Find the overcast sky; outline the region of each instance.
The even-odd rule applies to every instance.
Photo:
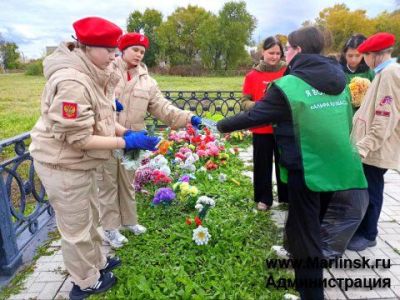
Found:
[[[16,42],[26,58],[36,58],[42,55],[46,46],[56,45],[62,41],[69,39],[73,32],[72,24],[75,20],[88,16],[100,16],[116,23],[125,30],[127,17],[131,11],[138,10],[142,12],[147,8],[153,8],[162,12],[165,19],[169,15],[178,7],[185,7],[189,4],[199,6],[217,14],[227,0],[166,0],[160,1],[130,0],[38,0],[22,0],[18,1],[0,0],[0,32],[5,40]],[[400,0],[349,0],[345,1],[329,0],[281,0],[277,1],[267,0],[248,0],[247,9],[257,20],[257,27],[252,38],[257,42],[267,36],[279,33],[286,34],[296,29],[306,20],[314,20],[323,8],[332,6],[337,3],[345,2],[352,10],[361,8],[366,10],[369,16],[373,17],[385,10],[389,12],[399,8]]]

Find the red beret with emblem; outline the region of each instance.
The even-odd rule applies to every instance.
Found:
[[[118,38],[123,34],[122,29],[115,24],[105,19],[98,17],[88,17],[79,20],[73,23],[73,27],[75,31],[77,40],[84,45],[111,48],[116,48],[118,44]]]
[[[118,48],[122,51],[128,47],[132,46],[136,46],[138,45],[147,48],[149,47],[149,40],[145,35],[138,33],[134,32],[132,33],[128,33],[121,36],[118,42]]]
[[[395,43],[395,36],[392,34],[384,32],[380,32],[382,33],[377,33],[373,35],[368,38],[362,43],[361,43],[357,49],[360,53],[374,52],[378,52],[385,49],[392,47]]]

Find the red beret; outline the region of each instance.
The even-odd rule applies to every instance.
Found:
[[[118,39],[122,34],[122,29],[115,24],[109,21],[99,17],[88,17],[79,20],[73,23],[73,27],[75,31],[77,39],[80,43],[90,46],[104,47],[109,48],[116,48]]]
[[[142,46],[146,48],[150,47],[149,46],[149,40],[146,36],[139,33],[134,32],[132,33],[128,33],[121,36],[118,42],[118,48],[122,51],[128,47],[136,45]]]
[[[360,53],[374,52],[378,52],[393,46],[395,43],[395,36],[392,34],[384,32],[380,33],[377,33],[373,35],[368,38],[362,43],[361,43],[357,49]]]

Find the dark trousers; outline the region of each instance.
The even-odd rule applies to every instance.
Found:
[[[277,180],[278,196],[278,202],[287,202],[288,198],[287,185],[281,182],[280,177],[280,172],[278,163],[279,159],[279,155],[273,134],[253,134],[253,143],[254,187],[254,200],[257,202],[262,202],[271,207],[273,201],[272,184],[273,156],[275,159],[275,172]]]
[[[382,169],[371,165],[363,164],[364,172],[368,183],[368,187],[369,203],[366,213],[360,225],[357,230],[356,234],[361,236],[369,240],[375,240],[377,236],[378,232],[377,228],[383,202],[384,179],[384,175],[388,169]]]
[[[305,264],[310,258],[313,262],[314,259],[318,260],[323,258],[320,230],[320,220],[322,219],[333,193],[322,193],[310,191],[306,186],[304,180],[304,174],[300,171],[289,171],[288,182],[289,208],[286,226],[286,234],[287,238],[286,243],[288,250],[294,259],[302,261]],[[304,265],[301,267],[295,267],[295,278],[300,284],[297,287],[302,299],[306,300],[310,299],[315,300],[324,299],[323,290],[323,286],[309,287],[300,283],[304,281],[318,282],[323,279],[323,270],[321,266],[315,265]]]

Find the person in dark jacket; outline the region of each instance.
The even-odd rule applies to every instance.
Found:
[[[321,282],[323,274],[321,264],[306,264],[311,261],[320,262],[323,257],[321,246],[320,221],[334,191],[366,187],[366,181],[362,171],[361,161],[350,141],[350,132],[352,111],[349,92],[346,88],[346,79],[339,63],[321,55],[324,45],[324,35],[315,27],[304,27],[289,34],[286,55],[288,66],[285,76],[273,83],[266,95],[249,110],[218,122],[217,127],[220,132],[227,132],[269,124],[274,124],[274,133],[281,156],[279,163],[287,173],[289,204],[288,218],[286,225],[287,247],[293,258],[301,261],[301,266],[294,266],[297,289],[303,299],[311,299],[316,300],[324,298],[322,284],[313,287],[312,283]],[[342,176],[347,172],[353,176]]]
[[[361,45],[366,39],[365,35],[360,34],[356,34],[351,36],[346,42],[343,48],[341,53],[340,62],[344,71],[346,76],[347,84],[349,84],[352,78],[356,77],[360,77],[368,79],[372,81],[375,75],[373,70],[371,70],[365,62],[362,54],[358,52],[357,47]]]

